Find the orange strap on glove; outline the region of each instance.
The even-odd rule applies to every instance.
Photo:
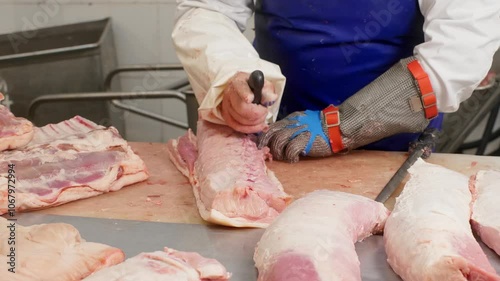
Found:
[[[438,116],[437,100],[429,78],[427,74],[417,60],[413,60],[407,64],[407,68],[415,80],[416,83],[420,92],[421,105],[426,119],[430,120]],[[340,127],[340,123],[341,123],[339,107],[332,105],[330,105],[322,111],[324,115],[324,119],[328,130],[328,135],[333,153],[339,153],[346,149],[342,139],[342,133]]]

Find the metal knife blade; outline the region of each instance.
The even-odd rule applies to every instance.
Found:
[[[389,181],[380,193],[376,198],[375,201],[385,203],[398,187],[404,179],[408,173],[408,169],[416,162],[418,158],[422,157],[424,160],[430,156],[432,150],[436,144],[438,131],[432,128],[427,128],[421,135],[418,140],[411,145],[411,149],[413,149],[407,159]]]

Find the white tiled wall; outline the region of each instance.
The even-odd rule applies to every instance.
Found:
[[[173,20],[176,4],[176,0],[9,0],[0,0],[0,34],[30,29],[28,22],[34,24],[38,28],[100,19],[111,16],[119,66],[135,64],[179,63],[173,48],[170,36],[173,28]],[[131,141],[143,141],[162,142],[181,135],[185,131],[172,126],[167,125],[129,113],[126,117],[126,138]],[[153,75],[159,79],[145,78],[145,73],[130,73],[121,75],[122,86],[124,91],[131,91],[138,86],[147,85],[157,87],[164,86],[180,78],[186,77],[181,70],[180,72],[158,72]],[[133,101],[135,106],[182,121],[187,123],[187,116],[184,103],[174,99],[167,99],[160,102],[156,100]],[[251,25],[246,33],[248,38],[252,38]],[[151,86],[147,89],[154,90]]]

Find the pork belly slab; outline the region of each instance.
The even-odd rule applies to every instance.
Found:
[[[124,262],[118,265],[104,269],[89,276],[83,281],[134,281],[138,280],[145,281],[225,281],[230,279],[231,274],[226,271],[225,267],[216,260],[203,257],[197,253],[191,252],[182,252],[167,248],[162,251],[157,251],[149,253],[142,253],[134,257],[128,259]]]
[[[21,150],[6,151],[0,154],[0,215],[7,212],[9,197],[9,184],[15,193],[10,193],[11,197],[15,195],[15,205],[17,211],[29,210],[50,207],[118,190],[125,186],[145,180],[149,176],[144,162],[136,155],[114,127],[106,128],[98,126],[90,121],[80,117],[76,117],[70,120],[36,129],[32,142]],[[11,174],[15,177],[15,181],[9,181],[9,168],[11,164],[15,165]]]
[[[320,281],[361,280],[360,263],[355,248],[355,243],[383,230],[384,224],[389,212],[382,204],[368,198],[358,195],[334,191],[319,190],[309,193],[289,205],[282,213],[265,231],[256,248],[254,256],[255,265],[258,270],[258,281]]]
[[[437,165],[427,163],[420,158],[409,170],[410,178],[401,194],[397,199],[394,209],[387,220],[384,232],[384,239],[388,262],[394,271],[405,281],[455,281],[466,280],[485,281],[500,280],[492,266],[473,235],[470,224],[472,196],[469,190],[469,181],[466,176]]]
[[[471,222],[474,230],[485,244],[492,249],[500,256],[500,171],[485,170],[483,171],[479,171],[471,183],[471,190],[475,199],[473,206],[472,218]]]
[[[266,167],[265,160],[269,151],[258,149],[254,141],[249,135],[238,133],[226,126],[218,125],[199,120],[197,137],[189,130],[187,134],[176,140],[168,141],[168,149],[171,160],[176,166],[189,180],[192,186],[200,215],[205,220],[212,223],[236,227],[266,227],[279,215],[291,199],[289,195],[285,193],[281,184],[275,176],[273,172]]]
[[[60,223],[42,224],[25,227],[17,224],[13,229],[8,229],[12,222],[0,217],[0,261],[0,280],[23,281],[73,281],[80,280],[95,272],[107,267],[120,263],[125,259],[124,253],[119,249],[102,244],[84,241],[77,230],[72,225]],[[15,246],[15,255],[14,264],[9,264],[11,252],[11,246]],[[9,245],[7,242],[13,230],[15,234],[15,245]],[[15,273],[7,271],[15,265]]]
[[[34,133],[33,129],[33,125],[31,122],[24,118],[15,117],[5,106],[0,105],[0,151],[8,150],[17,148],[22,147],[29,143],[32,138]],[[4,99],[4,97],[0,92],[0,101]]]

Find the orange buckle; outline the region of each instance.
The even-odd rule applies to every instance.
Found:
[[[340,116],[338,108],[332,105],[331,105],[326,108],[323,111],[325,118],[326,125],[328,129],[328,133],[332,150],[335,154],[345,149],[342,140],[340,129]]]
[[[421,98],[423,109],[425,113],[425,117],[430,120],[438,116],[437,101],[435,94],[433,90],[432,85],[429,78],[427,74],[423,69],[420,64],[417,60],[410,62],[407,66],[410,71],[417,82],[421,93]]]

